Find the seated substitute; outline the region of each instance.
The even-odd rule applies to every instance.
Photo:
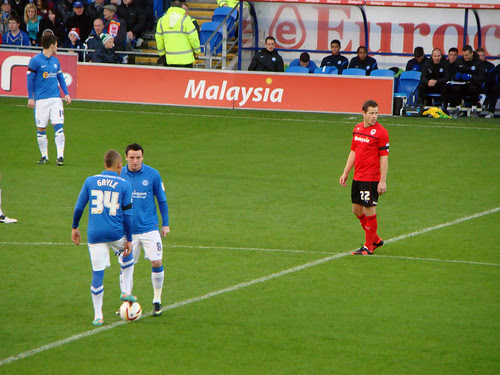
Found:
[[[353,57],[350,62],[348,68],[357,68],[362,69],[366,71],[366,75],[370,75],[373,70],[377,70],[378,68],[376,59],[368,56],[368,52],[366,46],[360,46],[357,50],[357,56]]]
[[[470,45],[467,45],[462,48],[462,56],[457,59],[456,73],[452,78],[454,82],[451,83],[451,96],[450,103],[452,107],[456,107],[460,105],[464,97],[470,97],[472,105],[472,116],[476,117],[478,116],[477,111],[478,99],[482,89],[482,86],[486,79],[485,75],[484,64],[474,52]],[[453,108],[453,116],[458,118],[458,112]]]
[[[492,63],[486,60],[486,56],[484,48],[481,47],[476,50],[476,52],[480,60],[483,61],[485,72],[485,83],[481,92],[486,95],[488,102],[487,114],[486,114],[485,118],[493,118],[494,116],[498,94],[498,90],[495,71],[495,65]]]
[[[248,68],[249,71],[265,71],[284,72],[284,66],[283,59],[275,49],[275,38],[271,36],[267,36],[265,40],[265,47],[259,52],[254,55]]]
[[[420,47],[415,47],[414,52],[414,58],[410,59],[407,63],[405,70],[406,71],[422,71],[423,64],[429,59],[425,56],[424,50],[423,48],[419,46]]]
[[[299,58],[299,59],[292,60],[290,64],[290,66],[301,66],[309,69],[309,73],[314,73],[314,72],[317,67],[316,63],[315,63],[311,60],[310,59],[310,55],[306,52],[302,52]]]
[[[348,67],[348,59],[340,54],[341,44],[340,40],[335,39],[330,42],[332,54],[324,58],[321,63],[320,67],[328,66],[332,66],[337,68],[338,74],[342,74],[342,71]]]
[[[432,93],[441,95],[442,110],[446,110],[448,105],[448,99],[447,95],[448,89],[447,83],[450,79],[451,76],[448,62],[443,57],[442,52],[439,48],[435,48],[432,52],[431,57],[423,65],[421,78],[418,90],[418,94],[419,104],[423,107],[426,103],[426,94]]]

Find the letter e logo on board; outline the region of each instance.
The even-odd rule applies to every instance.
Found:
[[[306,38],[306,29],[298,10],[295,5],[284,4],[279,7],[273,20],[270,26],[269,35],[273,35],[276,40],[276,48],[288,48],[293,49],[300,48],[303,44]]]

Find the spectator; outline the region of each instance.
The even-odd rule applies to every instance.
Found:
[[[48,11],[54,7],[54,3],[52,2],[47,2],[47,0],[36,0],[35,4],[37,9],[37,15],[41,16],[44,20],[48,18]]]
[[[103,6],[104,26],[104,33],[111,35],[114,39],[114,44],[118,50],[122,50],[125,46],[127,33],[127,26],[124,20],[117,16],[117,7],[112,4]]]
[[[84,49],[83,44],[80,39],[77,29],[71,29],[68,34],[68,39],[62,44],[62,48],[73,49],[82,50]],[[74,51],[79,54],[78,55],[78,59],[79,61],[83,61],[83,52],[79,51],[79,52]]]
[[[51,30],[56,37],[58,38],[58,42],[62,44],[65,39],[65,28],[60,16],[60,12],[59,12],[58,8],[54,7],[48,11],[48,18],[40,21],[39,27],[39,31],[37,35],[37,43],[39,46],[41,39],[42,35],[45,30]]]
[[[320,67],[328,66],[332,66],[337,68],[339,74],[341,74],[343,70],[348,67],[348,59],[340,54],[341,42],[335,39],[330,42],[332,54],[324,58],[321,63]]]
[[[482,90],[482,93],[485,94],[488,100],[488,112],[485,117],[488,118],[493,118],[494,116],[496,106],[498,91],[496,79],[495,68],[494,64],[486,60],[485,50],[481,47],[476,50],[476,52],[479,58],[483,63],[484,68],[485,72],[485,83]]]
[[[73,5],[76,0],[63,0],[58,3],[57,9],[58,8],[59,9],[63,22],[66,23],[68,19],[69,19],[73,12]]]
[[[424,49],[421,47],[415,47],[414,52],[414,58],[410,59],[407,63],[405,71],[422,71],[423,64],[428,60],[424,53]]]
[[[196,57],[200,52],[200,41],[194,25],[190,18],[183,9],[180,1],[174,0],[170,8],[158,21],[155,35],[160,61],[165,57],[165,65],[179,67],[192,67]]]
[[[249,71],[265,71],[284,72],[284,66],[283,59],[275,49],[275,38],[271,36],[267,36],[265,40],[265,47],[259,52],[255,54],[248,68]]]
[[[366,75],[370,75],[373,70],[377,70],[378,68],[376,59],[368,56],[367,48],[363,46],[359,46],[357,50],[357,56],[353,57],[350,62],[348,68],[355,68],[362,69],[366,71]]]
[[[41,16],[37,15],[37,6],[33,3],[29,3],[25,6],[24,17],[24,21],[26,26],[26,30],[30,39],[30,44],[34,46],[36,45],[37,36],[39,29],[39,23],[42,18]]]
[[[5,45],[30,46],[30,40],[28,34],[20,29],[21,22],[19,17],[15,15],[11,15],[8,22],[9,24],[9,32],[5,34],[2,34],[2,43]]]
[[[2,4],[6,2],[10,3],[12,12],[18,16],[18,17],[22,17],[24,13],[24,9],[26,5],[29,1],[27,0],[7,0],[9,1],[2,0]]]
[[[8,21],[10,16],[14,14],[18,16],[20,15],[13,11],[12,6],[11,0],[2,0],[1,6],[0,19],[0,34],[3,35],[8,33],[10,29],[9,30],[9,25]],[[24,9],[23,7],[21,14],[21,15],[24,14]]]
[[[101,34],[102,46],[99,46],[94,56],[93,62],[102,63],[119,63],[120,59],[116,52],[114,43],[114,39],[111,35],[103,33]]]
[[[135,0],[123,0],[121,5],[117,9],[117,14],[119,19],[125,20],[126,28],[127,32],[126,35],[126,39],[127,43],[131,43],[134,47],[138,40],[142,35],[146,27],[146,18],[143,10],[135,5]]]
[[[420,83],[418,89],[418,94],[419,104],[423,107],[426,103],[426,94],[431,93],[436,93],[441,95],[442,110],[446,110],[448,105],[447,90],[448,90],[447,83],[450,79],[450,73],[448,63],[443,57],[441,50],[439,48],[435,48],[432,52],[431,58],[426,61],[423,65],[422,73]]]
[[[99,18],[94,20],[94,26],[93,30],[91,34],[87,39],[84,44],[85,50],[94,50],[92,51],[86,52],[85,57],[85,61],[89,62],[93,62],[95,54],[98,49],[103,46],[101,36],[103,34],[104,26],[103,20]]]
[[[482,86],[485,81],[485,75],[484,64],[474,52],[470,45],[467,45],[462,48],[462,56],[457,59],[457,64],[455,76],[452,78],[456,83],[451,85],[451,107],[454,107],[460,105],[465,95],[471,97],[472,109],[472,114],[473,118],[478,116],[477,110],[478,98],[481,92]],[[458,118],[458,111],[454,108],[453,109],[453,117]]]
[[[199,24],[196,19],[195,19],[189,15],[189,9],[187,4],[184,0],[182,3],[182,7],[186,12],[187,17],[192,21],[197,31],[198,35],[199,39],[201,34],[201,29]]]
[[[299,59],[292,60],[290,64],[290,66],[301,66],[309,69],[309,73],[314,73],[314,72],[317,67],[316,63],[315,63],[311,60],[310,59],[310,55],[306,52],[304,52],[300,54]]]
[[[73,8],[74,14],[68,18],[65,24],[67,30],[76,29],[81,39],[85,40],[90,34],[92,30],[92,21],[89,15],[85,13],[84,6],[82,2],[78,0],[73,3]]]
[[[105,0],[96,0],[93,2],[88,6],[87,7],[86,11],[89,16],[90,16],[92,20],[94,20],[98,18],[104,18],[103,12],[105,3]]]

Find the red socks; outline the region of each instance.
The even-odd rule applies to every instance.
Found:
[[[377,215],[372,215],[374,216],[364,216],[365,224],[364,228],[365,232],[365,247],[366,247],[371,251],[373,251],[373,243],[378,242],[379,238],[377,234]],[[362,220],[361,218],[360,221]]]

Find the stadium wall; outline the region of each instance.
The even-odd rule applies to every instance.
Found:
[[[249,72],[148,67],[105,64],[77,63],[76,54],[58,54],[72,97],[80,100],[148,104],[266,110],[298,111],[342,113],[359,113],[363,102],[368,99],[375,99],[379,104],[380,114],[392,115],[393,79],[390,77],[354,77],[323,75]],[[35,53],[21,53],[9,50],[0,50],[0,62],[2,69],[0,80],[0,96],[27,96],[26,79],[27,66],[30,58]]]

